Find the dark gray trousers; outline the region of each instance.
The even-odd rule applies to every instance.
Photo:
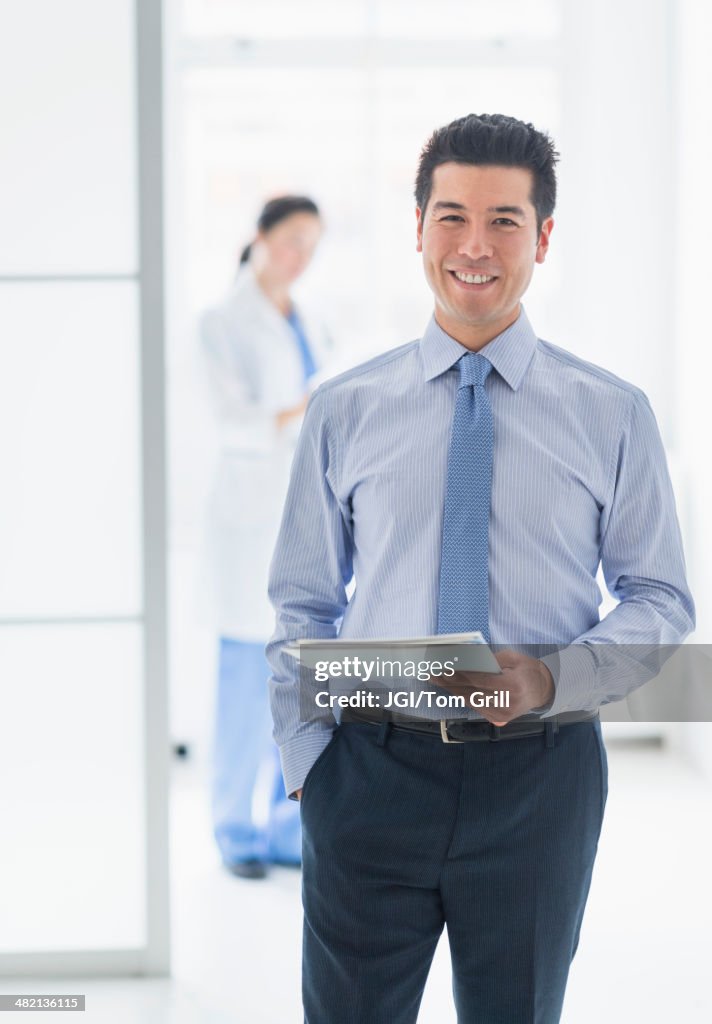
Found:
[[[303,993],[306,1024],[414,1024],[438,937],[447,924],[453,971],[453,989],[459,1024],[555,1024],[559,1021],[569,968],[577,946],[607,795],[607,763],[598,720],[561,726],[556,735],[523,738],[447,745],[435,736],[358,723],[343,724],[310,771],[302,794],[304,939],[303,952]]]

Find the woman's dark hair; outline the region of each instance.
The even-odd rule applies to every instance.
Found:
[[[530,169],[533,175],[531,200],[537,214],[537,230],[541,229],[542,222],[554,212],[556,198],[556,182],[555,165],[559,156],[549,135],[534,128],[532,124],[501,114],[468,114],[436,130],[429,139],[421,152],[415,184],[415,196],[417,205],[423,214],[431,195],[433,173],[436,167],[447,162],[476,165],[497,165]]]
[[[257,222],[257,226],[260,231],[266,232],[293,214],[306,212],[319,217],[319,211],[315,202],[306,196],[287,195],[272,199],[265,204]],[[248,261],[253,243],[249,243],[240,255],[240,266]]]

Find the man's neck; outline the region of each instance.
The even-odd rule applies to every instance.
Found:
[[[519,317],[521,310],[521,306],[518,302],[516,308],[498,321],[482,324],[468,324],[449,317],[441,309],[435,308],[435,320],[443,331],[470,351],[478,351],[514,323]]]

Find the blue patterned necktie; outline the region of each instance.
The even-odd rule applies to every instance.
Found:
[[[443,528],[438,613],[438,633],[467,632],[478,629],[489,642],[489,528],[493,448],[493,422],[490,402],[484,384],[493,364],[477,353],[466,353],[459,361],[459,385],[450,440]]]

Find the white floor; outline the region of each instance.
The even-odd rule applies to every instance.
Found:
[[[712,991],[708,983],[712,962],[712,789],[676,755],[661,750],[609,748],[610,791],[604,830],[579,949],[571,971],[562,1024],[670,1024],[708,1024],[712,1017]],[[122,1024],[295,1024],[301,1021],[299,994],[300,920],[299,872],[277,869],[265,883],[237,881],[221,869],[210,838],[206,793],[201,773],[189,764],[176,765],[173,816],[173,891],[174,979],[167,981],[27,982],[13,990],[5,980],[1,991],[86,992],[88,1011],[83,1020]],[[454,1024],[446,943],[441,943],[426,989],[418,1024]],[[39,1012],[31,1020],[57,1019]],[[20,1015],[8,1013],[8,1023]]]

